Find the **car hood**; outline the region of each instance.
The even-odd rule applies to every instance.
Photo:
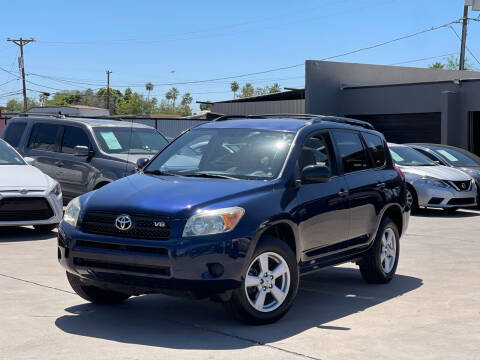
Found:
[[[51,186],[52,180],[45,174],[35,167],[30,165],[0,165],[0,191],[5,190],[18,190],[22,189],[31,190],[44,190]]]
[[[200,209],[212,209],[239,205],[251,198],[273,190],[272,182],[260,180],[239,180],[183,177],[179,176],[154,176],[143,174],[136,174],[121,179],[105,186],[87,195],[84,206],[86,211],[104,211],[116,213],[121,212],[135,214],[144,214],[161,215],[179,219],[185,219]]]
[[[458,167],[456,168],[466,173],[477,180],[477,182],[480,182],[480,167]]]
[[[427,176],[443,180],[460,181],[464,181],[472,179],[470,176],[460,170],[451,167],[443,166],[399,166],[402,171],[407,176],[407,180],[410,177],[422,177]]]

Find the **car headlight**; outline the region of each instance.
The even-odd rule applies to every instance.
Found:
[[[59,196],[62,192],[61,193],[61,188],[59,183],[56,183],[56,184],[50,192],[50,194],[52,194],[56,196]]]
[[[211,210],[203,211],[189,218],[185,226],[183,233],[183,237],[208,235],[225,233],[233,230],[245,213],[244,209],[240,207],[231,207],[215,210]]]
[[[77,197],[70,201],[66,208],[63,219],[63,221],[70,225],[74,227],[76,227],[79,215],[80,215],[81,207],[79,197]]]
[[[437,187],[445,188],[449,188],[450,186],[449,184],[442,180],[431,177],[423,177],[422,179],[424,182],[426,184]]]

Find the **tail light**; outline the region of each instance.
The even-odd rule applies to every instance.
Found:
[[[407,180],[406,179],[405,175],[399,167],[395,166],[394,167],[395,171],[401,176],[403,180]]]

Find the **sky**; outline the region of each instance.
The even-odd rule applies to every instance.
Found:
[[[18,48],[6,38],[33,37],[36,41],[25,46],[25,68],[27,75],[28,96],[38,99],[38,91],[80,90],[105,87],[107,69],[111,71],[111,87],[123,90],[129,86],[135,91],[146,94],[144,83],[151,82],[156,84],[151,95],[162,99],[170,87],[176,86],[181,93],[190,92],[195,101],[214,101],[231,99],[230,83],[235,80],[241,85],[248,81],[257,87],[278,83],[283,87],[304,87],[304,66],[229,79],[212,81],[208,80],[247,74],[300,64],[308,60],[322,59],[380,43],[451,22],[462,17],[464,0],[335,0],[193,1],[106,0],[102,1],[3,1],[0,34],[0,68],[0,106],[4,106],[10,98],[21,99],[21,95],[7,95],[21,90],[21,82],[18,78]],[[444,61],[447,54],[459,54],[460,41],[449,27],[426,33],[376,48],[337,58],[331,61],[392,65],[400,63],[404,66],[425,67],[436,61]],[[471,21],[469,25],[467,46],[480,61],[480,22]],[[471,55],[467,54],[468,61],[479,71],[480,66]],[[461,34],[461,24],[453,24],[454,29]],[[470,12],[471,19],[480,16],[480,12]],[[181,83],[201,80],[208,81],[186,84]]]

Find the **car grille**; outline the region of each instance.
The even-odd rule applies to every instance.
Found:
[[[130,264],[123,264],[105,261],[94,260],[75,257],[73,260],[74,265],[84,267],[111,270],[123,271],[140,273],[147,274],[167,276],[171,275],[170,274],[170,268],[163,266],[150,266]]]
[[[45,198],[27,197],[9,197],[0,199],[0,221],[31,221],[46,220],[54,216],[54,214],[48,202]]]
[[[130,215],[133,222],[132,228],[128,230],[119,230],[115,225],[115,221],[120,214],[97,212],[87,212],[82,223],[82,228],[84,232],[97,234],[101,234],[119,237],[134,238],[157,240],[167,240],[170,236],[170,223],[168,219],[163,218],[159,218],[143,215]],[[163,227],[155,227],[154,222],[162,222],[166,225]]]
[[[472,197],[468,198],[454,198],[450,200],[449,199],[448,205],[472,205],[475,203],[475,199]]]
[[[451,181],[459,191],[469,191],[471,188],[471,181],[469,180],[465,181]]]

